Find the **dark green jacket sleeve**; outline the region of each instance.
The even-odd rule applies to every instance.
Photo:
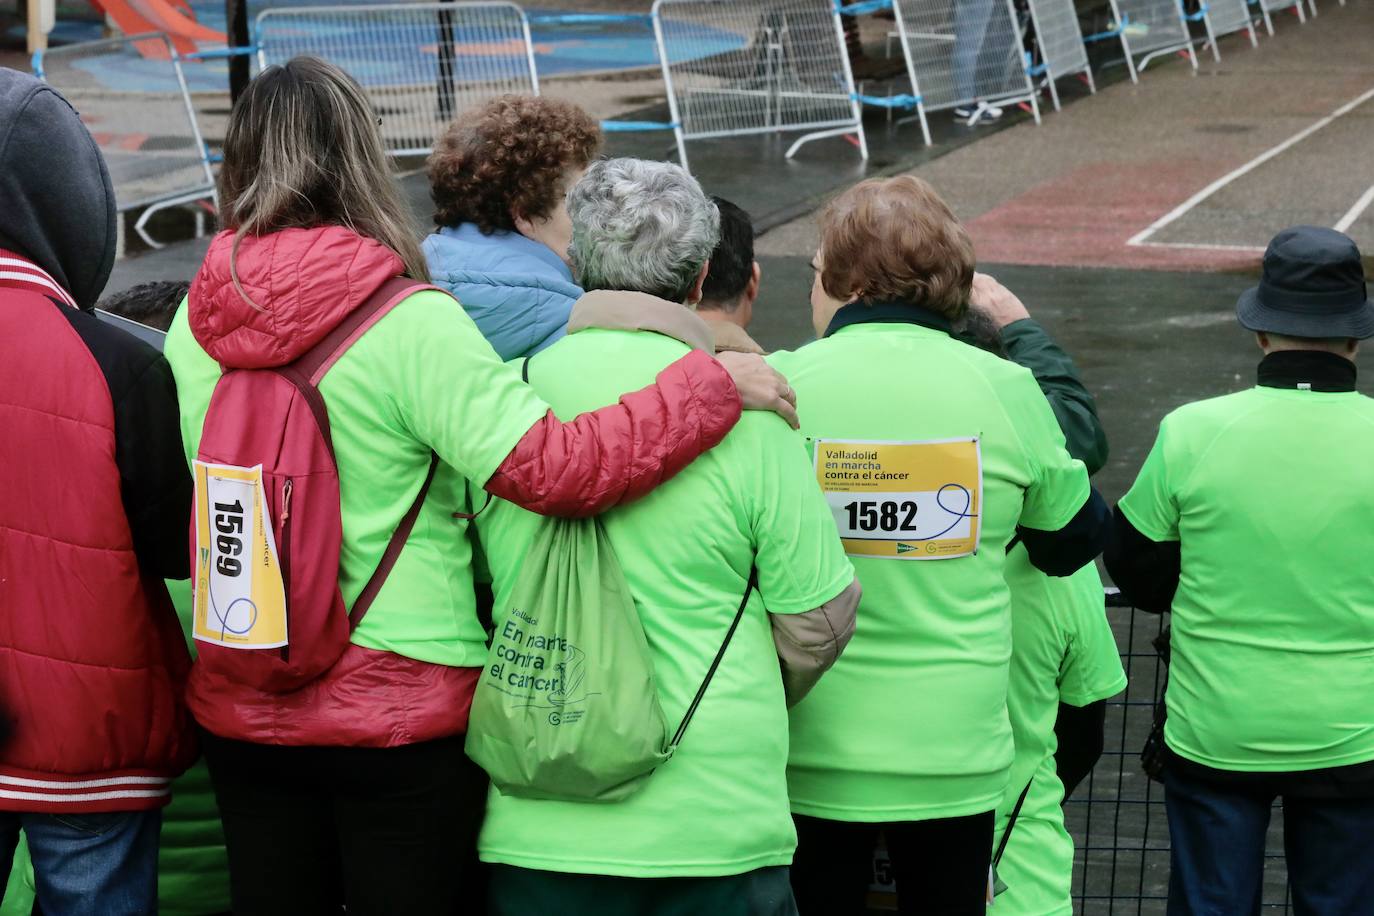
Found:
[[[1039,323],[1032,319],[1022,319],[1006,326],[1001,332],[1001,341],[1006,357],[1031,371],[1050,404],[1065,437],[1068,451],[1073,457],[1082,460],[1090,474],[1096,473],[1106,462],[1108,451],[1106,435],[1098,419],[1094,400],[1083,385],[1072,359],[1060,348]]]

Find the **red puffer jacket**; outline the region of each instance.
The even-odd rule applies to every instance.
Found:
[[[713,358],[696,351],[661,372],[656,385],[623,397],[620,403],[563,423],[550,411],[531,427],[484,486],[494,495],[545,515],[586,516],[646,494],[723,439],[741,415],[740,397],[729,374]],[[288,230],[243,240],[238,247],[236,274],[257,299],[271,306],[261,311],[244,301],[229,271],[233,234],[225,231],[214,240],[190,293],[188,323],[199,345],[222,366],[263,368],[288,364],[323,337],[404,267],[396,254],[339,226]],[[217,736],[265,744],[391,747],[462,733],[480,669],[450,667],[351,644],[333,668],[302,688],[275,694],[213,673],[200,663],[193,668],[188,695],[197,722]],[[198,392],[189,380],[182,387],[182,409],[195,415]],[[373,423],[341,411],[331,424]],[[168,345],[177,373],[189,372]],[[345,519],[344,542],[352,536]]]
[[[6,734],[0,738],[0,811],[86,813],[151,809],[169,802],[171,780],[192,762],[196,748],[181,694],[190,660],[161,576],[186,576],[186,518],[190,504],[190,481],[181,458],[171,374],[158,352],[82,310],[48,273],[17,254],[0,250],[0,490],[0,714]]]

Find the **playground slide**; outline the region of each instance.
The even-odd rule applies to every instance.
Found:
[[[118,28],[128,36],[149,32],[165,32],[180,55],[197,51],[196,42],[226,44],[226,36],[195,21],[186,5],[178,0],[91,0],[92,4],[110,17]],[[166,46],[159,42],[138,42],[138,50],[143,56],[154,59],[167,59]]]

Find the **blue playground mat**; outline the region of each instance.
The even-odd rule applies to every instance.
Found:
[[[623,71],[659,65],[652,27],[647,17],[630,17],[617,21],[585,22],[571,16],[559,22],[562,12],[535,8],[527,10],[539,77]],[[346,57],[335,59],[366,86],[431,81],[437,77],[437,47],[426,47],[422,56],[398,60],[396,53],[385,45],[361,43]],[[75,63],[109,89],[144,92],[176,91],[175,77],[166,62],[144,60],[131,51],[88,56]],[[183,69],[192,92],[223,90],[227,84],[227,64],[224,60],[189,61]],[[700,32],[695,43],[702,58],[738,49],[746,43],[739,34],[697,26]],[[518,73],[526,66],[522,50],[514,49],[509,53],[481,54],[482,72]],[[224,4],[218,0],[191,0],[198,21],[219,31],[225,28]],[[302,31],[317,32],[341,28],[322,17],[318,22],[305,17],[292,24]],[[279,26],[275,38],[290,45],[290,32]],[[249,6],[254,18],[266,6]],[[313,4],[271,4],[275,7]],[[456,37],[461,47],[463,38],[461,29]],[[461,50],[457,64],[461,78]]]

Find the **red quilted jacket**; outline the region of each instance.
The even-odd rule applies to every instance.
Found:
[[[152,809],[170,801],[170,781],[192,762],[196,749],[181,695],[190,660],[161,576],[185,576],[189,479],[181,459],[171,375],[157,351],[104,324],[74,301],[46,272],[17,254],[0,250],[0,527],[0,714],[6,734],[0,737],[0,811],[92,812]]]
[[[485,485],[492,494],[547,515],[586,516],[646,494],[720,441],[739,419],[741,404],[732,380],[716,360],[696,351],[660,374],[657,385],[626,396],[620,403],[563,423],[550,411],[526,434]],[[214,240],[190,293],[188,319],[197,342],[223,366],[263,368],[283,365],[296,359],[403,268],[399,258],[381,245],[335,225],[310,229],[290,229],[240,242],[236,264],[237,277],[268,307],[260,311],[247,303],[234,286],[229,267],[233,233],[223,232]],[[397,746],[462,733],[479,669],[447,667],[351,644],[331,670],[296,691],[272,694],[215,674],[199,663],[192,673],[188,697],[197,722],[215,735],[260,743],[295,745]],[[368,420],[340,413],[329,418],[333,427]]]

